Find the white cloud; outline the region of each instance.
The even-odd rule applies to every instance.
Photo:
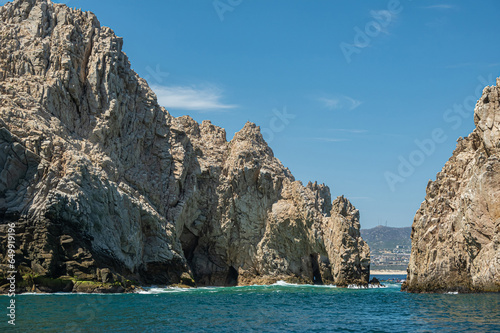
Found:
[[[340,108],[340,101],[339,99],[327,98],[322,98],[318,99],[322,102],[323,102],[324,106],[330,109],[336,109]]]
[[[362,129],[330,129],[330,131],[338,132],[342,132],[356,134],[365,133],[369,131]]]
[[[221,101],[223,97],[223,92],[221,89],[211,85],[201,87],[187,86],[171,86],[151,85],[151,89],[157,94],[158,103],[168,109],[179,109],[201,111],[225,110],[237,107],[238,105],[226,104]]]
[[[336,97],[322,97],[317,100],[322,103],[324,107],[334,110],[340,109],[344,109],[353,110],[360,106],[362,103],[361,101],[354,99],[348,96],[340,96]]]

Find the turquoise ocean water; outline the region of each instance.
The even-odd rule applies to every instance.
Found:
[[[318,286],[290,285],[283,282],[268,286],[228,287],[224,288],[172,289],[152,288],[137,294],[25,294],[16,296],[16,325],[14,329],[7,324],[6,308],[9,297],[1,296],[0,301],[4,312],[3,321],[0,325],[0,332],[220,332],[432,332],[436,331],[451,332],[500,332],[500,294],[407,294],[399,291],[400,283],[387,283],[385,288],[355,289]]]

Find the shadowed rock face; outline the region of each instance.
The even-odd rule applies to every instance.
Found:
[[[93,13],[75,10],[44,0],[11,2],[0,8],[0,228],[2,273],[7,271],[7,222],[16,222],[16,262],[21,273],[54,278],[62,276],[80,280],[119,282],[129,279],[148,284],[188,283],[192,276],[198,285],[226,285],[273,282],[280,280],[345,284],[367,282],[369,277],[369,248],[359,235],[359,212],[342,196],[331,202],[329,187],[310,183],[305,188],[273,154],[256,125],[249,123],[228,142],[224,130],[206,121],[200,124],[189,117],[174,118],[157,103],[156,97],[145,81],[132,71],[126,55],[122,51],[122,40],[106,27],[101,27]]]
[[[460,291],[465,292],[488,291],[500,291],[500,104],[500,79],[497,79],[497,86],[486,87],[481,98],[476,105],[474,115],[475,129],[468,137],[458,140],[457,148],[434,182],[429,181],[426,197],[415,217],[412,232],[412,251],[408,271],[407,285],[403,288],[412,292]]]

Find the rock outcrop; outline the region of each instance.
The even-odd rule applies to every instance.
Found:
[[[126,55],[122,51],[122,41],[110,28],[102,27],[94,15],[45,0],[18,0],[0,7],[0,203],[1,272],[5,275],[8,269],[7,223],[16,223],[16,267],[26,288],[38,288],[36,281],[58,280],[50,284],[67,289],[85,286],[84,290],[117,290],[117,284],[125,288],[133,284],[229,285],[274,282],[281,279],[309,283],[367,283],[369,278],[369,249],[359,234],[359,213],[344,196],[332,201],[328,187],[314,183],[303,187],[273,154],[256,125],[248,123],[228,143],[224,129],[205,121],[200,124],[187,116],[175,118],[157,103],[156,97],[145,81],[132,70]],[[102,284],[94,285],[80,281],[92,281]]]
[[[408,270],[407,283],[402,289],[414,292],[432,292],[455,291],[463,292],[500,291],[500,79],[496,79],[498,85],[484,88],[482,96],[475,106],[474,117],[475,129],[468,137],[459,139],[453,155],[437,175],[436,181],[428,183],[426,197],[415,217],[412,232],[412,250]]]

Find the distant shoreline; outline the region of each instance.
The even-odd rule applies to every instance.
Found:
[[[370,275],[405,275],[408,273],[404,270],[371,270],[370,273]]]

